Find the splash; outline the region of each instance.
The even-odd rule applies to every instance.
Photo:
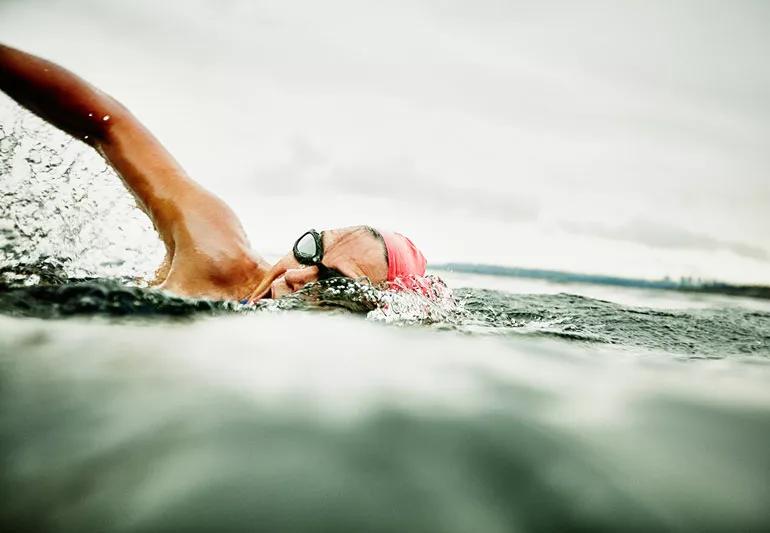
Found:
[[[378,305],[368,313],[368,319],[393,324],[455,324],[460,322],[464,315],[462,302],[457,300],[453,292],[442,279],[434,275],[428,275],[424,277],[413,276],[405,281],[401,279],[388,283],[379,294]]]
[[[448,323],[458,323],[462,314],[462,305],[455,298],[451,289],[437,276],[428,275],[424,277],[415,277],[407,281],[398,281],[374,286],[365,279],[334,278],[309,284],[296,292],[276,300],[263,300],[253,305],[255,309],[274,311],[303,310],[338,311],[342,310],[366,315],[367,320],[402,325]]]
[[[162,246],[147,216],[137,208],[133,199],[114,172],[95,151],[15,105],[0,106],[0,267],[48,266],[71,277],[115,277],[133,280],[137,285],[149,278],[164,256]],[[27,283],[34,284],[40,279],[28,276]]]

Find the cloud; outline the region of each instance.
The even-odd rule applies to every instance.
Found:
[[[237,202],[253,194],[289,203],[296,194],[308,205],[316,197],[332,204],[336,194],[353,193],[364,207],[377,197],[410,211],[468,223],[479,221],[502,232],[508,222],[561,220],[601,214],[603,224],[571,223],[568,231],[604,237],[610,249],[622,241],[653,247],[672,268],[691,268],[682,250],[721,251],[735,272],[766,269],[770,247],[765,231],[770,190],[766,179],[770,161],[763,139],[770,137],[770,63],[764,60],[770,41],[770,3],[758,1],[701,8],[696,0],[687,0],[672,7],[662,0],[636,5],[606,2],[598,10],[559,0],[535,3],[500,0],[431,2],[286,2],[154,0],[83,0],[47,3],[0,0],[0,26],[4,39],[61,62],[121,99],[144,119],[201,183]],[[75,28],[74,38],[63,42],[49,27]],[[558,266],[572,252],[555,249],[547,260]],[[630,219],[634,212],[672,225]],[[615,258],[637,269],[637,256]],[[86,55],[81,51],[94,41],[101,44]]]
[[[655,248],[699,250],[705,251],[728,250],[740,256],[765,261],[770,260],[770,253],[762,248],[744,243],[719,239],[708,235],[669,225],[643,218],[637,217],[617,227],[611,227],[600,223],[590,222],[577,222],[563,223],[562,227],[571,233],[595,236],[621,241],[628,241],[646,245]]]
[[[446,182],[421,172],[414,161],[408,157],[393,158],[377,163],[340,163],[324,153],[303,137],[295,137],[289,141],[289,157],[283,164],[259,172],[260,183],[271,183],[265,194],[279,195],[326,194],[344,193],[383,199],[417,203],[439,210],[471,212],[475,215],[508,221],[523,221],[536,219],[541,211],[538,201],[526,193],[502,191],[497,187],[478,188],[476,179],[469,177],[467,186]]]
[[[448,183],[434,177],[426,175],[417,168],[415,163],[408,157],[373,165],[338,166],[331,172],[330,183],[344,191],[358,193],[364,195],[397,200],[412,201],[442,210],[453,210],[468,211],[478,215],[510,221],[534,220],[539,214],[538,202],[524,193],[516,194],[501,190],[497,187],[477,188],[477,180],[473,177],[469,177],[467,186]]]

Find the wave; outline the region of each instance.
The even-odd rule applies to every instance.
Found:
[[[359,314],[372,321],[401,326],[417,325],[438,330],[451,330],[473,335],[501,335],[558,338],[565,341],[614,345],[633,350],[658,351],[695,358],[719,358],[747,354],[770,357],[770,313],[739,308],[695,309],[668,311],[626,306],[611,302],[570,294],[514,294],[490,289],[464,288],[449,289],[439,277],[429,276],[424,279],[420,290],[374,286],[358,280],[339,278],[312,283],[297,292],[277,300],[264,300],[251,304],[182,298],[151,288],[133,285],[128,279],[69,278],[48,266],[37,268],[28,265],[25,269],[0,270],[0,313],[13,316],[56,318],[75,316],[97,316],[120,317],[124,320],[191,318],[225,314],[296,311]]]

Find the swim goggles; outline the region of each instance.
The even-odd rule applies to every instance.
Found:
[[[310,229],[298,238],[293,247],[293,254],[296,260],[301,264],[310,266],[319,264],[322,261],[324,252],[323,243],[321,234],[314,229]]]
[[[296,260],[301,264],[309,266],[317,266],[319,272],[318,279],[325,279],[337,277],[348,277],[334,268],[330,268],[323,264],[324,251],[322,235],[314,229],[310,229],[298,238],[293,247],[293,254]]]

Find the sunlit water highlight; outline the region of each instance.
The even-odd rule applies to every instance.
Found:
[[[677,296],[665,304],[639,290],[595,293],[585,287],[552,285],[534,293],[511,291],[507,280],[450,274],[451,288],[430,277],[423,292],[395,291],[344,280],[315,284],[288,298],[248,305],[177,298],[143,286],[160,256],[156,238],[113,174],[95,156],[22,115],[0,122],[0,236],[0,526],[8,531],[427,531],[472,532],[567,530],[604,531],[760,531],[770,529],[770,313],[760,304],[727,304],[719,297]]]

